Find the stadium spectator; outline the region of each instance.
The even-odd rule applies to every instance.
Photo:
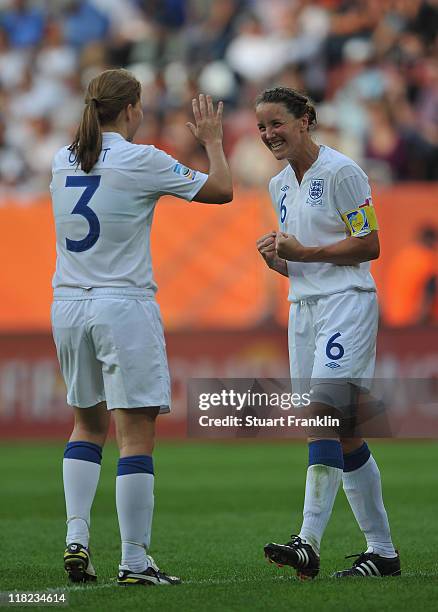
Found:
[[[138,4],[151,21],[158,25],[162,26],[167,30],[179,29],[185,24],[187,16],[187,4],[186,0],[139,0]]]
[[[329,66],[335,66],[343,62],[343,47],[351,38],[357,38],[370,39],[382,15],[382,2],[379,0],[341,0],[338,5],[332,12],[330,18],[330,27],[326,42],[326,55]]]
[[[78,58],[74,48],[65,41],[62,25],[59,21],[53,19],[47,21],[45,28],[45,34],[40,46],[35,63],[36,71],[50,78],[59,79],[63,79],[74,74],[77,70]]]
[[[10,9],[5,11],[1,20],[3,26],[8,33],[12,46],[19,48],[27,48],[38,45],[41,41],[43,37],[46,16],[42,10],[33,6],[28,0],[14,0]]]
[[[80,100],[91,77],[111,66],[128,67],[140,78],[145,92],[144,103],[157,143],[183,131],[190,109],[190,101],[196,91],[208,90],[228,103],[224,125],[226,148],[238,169],[236,179],[246,185],[256,184],[261,176],[238,158],[245,153],[253,160],[257,155],[252,128],[243,109],[250,107],[258,89],[279,84],[309,91],[321,105],[321,130],[329,131],[331,142],[370,170],[375,181],[420,180],[432,181],[438,179],[438,71],[436,52],[438,6],[435,0],[355,0],[351,1],[265,0],[167,0],[163,2],[139,0],[61,0],[57,3],[4,0],[0,18],[0,111],[7,126],[16,123],[17,136],[8,129],[1,150],[30,149],[34,139],[34,117],[49,119],[49,131],[62,132],[68,141],[80,115]],[[36,166],[20,178],[20,191],[46,190],[46,170]],[[200,154],[186,138],[177,145],[182,161],[189,163]],[[0,175],[0,187],[11,181]],[[165,126],[170,116],[172,127]]]
[[[254,14],[249,13],[242,16],[237,35],[231,42],[226,53],[226,60],[234,71],[244,80],[257,83],[273,76],[286,63],[289,44],[287,39],[272,33],[266,32],[260,19]]]
[[[367,108],[369,121],[365,146],[365,155],[367,168],[373,179],[376,177],[378,171],[380,178],[384,172],[387,177],[387,182],[391,182],[394,180],[404,180],[407,176],[407,157],[406,144],[396,127],[390,106],[385,99],[368,102]],[[380,169],[375,170],[372,163],[373,161],[380,165]]]
[[[110,24],[107,16],[95,7],[93,3],[86,0],[69,0],[66,8],[65,15],[64,28],[66,41],[74,47],[81,48],[90,43],[99,40],[104,40],[108,33]]]
[[[7,91],[12,89],[19,85],[29,61],[28,52],[24,49],[11,46],[9,35],[6,29],[0,25],[0,87]]]
[[[25,178],[27,170],[27,166],[23,156],[17,147],[12,146],[8,143],[6,126],[0,116],[0,197],[11,190],[16,189],[19,185],[21,181]]]
[[[438,228],[427,225],[418,230],[416,241],[408,245],[394,256],[389,266],[385,283],[385,294],[383,314],[385,323],[395,327],[425,323],[438,323],[438,311],[437,307],[438,295]]]
[[[411,31],[417,33],[428,45],[433,45],[437,35],[438,29],[438,17],[437,4],[436,0],[425,0],[422,2],[415,1],[417,2],[405,3],[407,9],[410,5],[411,10],[410,19],[408,26]]]
[[[187,57],[190,65],[200,68],[207,62],[223,59],[227,48],[235,35],[234,30],[235,21],[239,15],[239,4],[238,0],[214,0],[211,5],[211,11],[206,15],[205,19],[201,20],[193,27],[189,31],[188,52]]]

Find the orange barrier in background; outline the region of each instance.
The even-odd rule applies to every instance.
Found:
[[[186,203],[171,197],[162,198],[157,206],[152,233],[152,253],[155,275],[159,288],[158,297],[167,329],[248,328],[274,318],[283,324],[287,319],[287,281],[266,268],[256,250],[255,241],[262,234],[277,226],[267,192],[253,191],[239,191],[231,205],[217,206]],[[2,265],[1,282],[0,331],[42,331],[50,328],[51,281],[55,260],[54,230],[49,199],[43,199],[25,207],[9,202],[0,207],[0,224],[2,235],[0,250]],[[389,188],[374,190],[374,199],[381,230],[382,255],[373,267],[383,308],[388,297],[385,291],[385,279],[388,263],[398,250],[412,240],[417,229],[425,223],[438,226],[438,186],[431,184],[404,184]]]

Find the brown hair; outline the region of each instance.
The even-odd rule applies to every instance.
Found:
[[[309,128],[315,126],[317,122],[316,112],[313,105],[308,97],[295,90],[284,87],[275,87],[277,88],[267,89],[257,96],[255,106],[264,103],[279,103],[284,104],[288,112],[292,114],[296,118],[300,118],[307,114],[308,120]]]
[[[74,153],[75,160],[84,172],[89,173],[97,161],[102,148],[102,133],[101,126],[114,121],[122,110],[130,104],[136,105],[141,96],[141,85],[134,75],[123,69],[112,69],[103,72],[91,80],[88,86],[85,97],[85,106],[80,123],[73,142],[68,149]]]

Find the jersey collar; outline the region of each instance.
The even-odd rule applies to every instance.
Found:
[[[300,184],[298,184],[298,180],[296,178],[295,172],[289,163],[288,166],[297,184],[297,185],[301,186],[313,172],[314,172],[321,162],[321,159],[325,153],[327,147],[324,145],[319,145],[319,151],[318,156],[310,167],[306,171],[303,176]]]
[[[110,141],[125,140],[123,136],[120,133],[116,132],[102,132],[102,137],[106,142]]]

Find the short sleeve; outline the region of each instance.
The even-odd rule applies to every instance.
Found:
[[[341,215],[366,203],[366,200],[371,198],[371,190],[366,175],[359,170],[355,171],[354,167],[348,169],[348,172],[338,173],[334,191],[335,205]]]
[[[158,195],[173,195],[191,201],[197,194],[208,179],[208,174],[206,174],[183,165],[171,156],[160,150],[154,148],[152,158],[152,173],[155,187]]]
[[[334,200],[335,206],[342,218],[350,235],[357,237],[365,236],[373,230],[378,229],[376,216],[372,203],[371,190],[366,176],[359,168],[349,167],[342,170],[335,183],[334,196]]]

